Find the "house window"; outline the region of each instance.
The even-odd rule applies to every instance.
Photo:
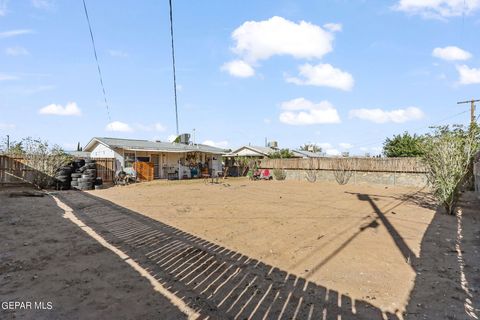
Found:
[[[124,158],[125,168],[129,168],[133,167],[133,163],[135,162],[135,153],[129,153],[125,152],[124,154]]]
[[[138,157],[135,159],[139,162],[150,162],[150,157]]]

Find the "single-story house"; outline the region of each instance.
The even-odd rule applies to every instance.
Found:
[[[321,153],[317,153],[309,151],[303,150],[291,150],[295,158],[318,158],[323,157],[325,156]]]
[[[225,155],[227,157],[248,157],[252,158],[261,159],[267,157],[272,153],[280,150],[277,148],[245,145]],[[320,153],[317,153],[309,151],[299,150],[290,150],[292,153],[294,158],[318,158],[324,156]]]
[[[265,147],[245,145],[233,151],[226,155],[226,156],[231,157],[244,157],[261,158],[268,157],[270,153],[277,151],[277,150],[270,147]]]
[[[222,171],[222,155],[226,154],[226,150],[202,144],[192,144],[187,141],[184,143],[175,143],[156,141],[99,137],[94,137],[82,150],[90,153],[91,159],[100,158],[111,158],[115,159],[116,167],[117,172],[121,170],[132,174],[136,174],[135,167],[135,162],[143,162],[153,167],[153,178],[158,179],[166,178],[173,179],[181,179],[185,178],[198,177],[207,172],[213,172],[217,173]]]

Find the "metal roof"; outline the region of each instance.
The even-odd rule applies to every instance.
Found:
[[[97,142],[107,146],[110,148],[119,148],[127,150],[146,151],[175,152],[179,153],[182,152],[200,152],[216,154],[225,154],[226,150],[202,144],[188,145],[179,143],[175,143],[155,141],[131,139],[112,138],[104,137],[95,137],[85,146],[85,151],[91,151]]]
[[[276,150],[269,147],[253,146],[249,146],[245,145],[231,152],[229,155],[235,156],[237,154],[243,149],[248,149],[258,153],[262,155],[267,156],[271,153],[276,151]]]
[[[322,154],[318,153],[310,152],[312,151],[298,150],[291,150],[294,155],[294,156],[298,157],[307,158],[318,158],[322,157]]]

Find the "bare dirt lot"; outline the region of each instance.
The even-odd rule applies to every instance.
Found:
[[[409,295],[413,287],[416,273],[412,265],[419,255],[422,238],[435,214],[427,194],[414,189],[377,187],[362,185],[341,186],[331,183],[311,183],[291,181],[253,181],[229,179],[220,184],[205,185],[202,181],[168,182],[160,181],[91,192],[96,195],[182,230],[239,252],[356,299],[367,301],[382,310],[397,314],[405,310]]]
[[[65,191],[54,194],[73,209],[73,214],[111,244],[124,252],[203,319],[472,319],[479,314],[480,264],[480,201],[472,193],[465,194],[461,203],[462,215],[457,217],[435,212],[430,196],[422,190],[362,185],[340,186],[336,184],[293,181],[250,181],[243,179],[229,179],[217,184],[206,184],[202,181],[158,181],[89,192]],[[24,196],[15,189],[0,189],[0,301],[53,301],[54,310],[34,310],[0,311],[0,318],[67,319],[101,318],[130,319],[180,319],[186,317],[124,261],[89,237],[83,230],[63,217],[63,213],[50,196],[38,197]]]
[[[119,258],[92,239],[78,227],[62,217],[63,211],[58,208],[52,198],[30,188],[0,188],[0,301],[2,305],[0,311],[0,319],[153,319],[158,318],[179,319],[186,318],[162,296],[154,293],[149,282]],[[4,304],[10,302],[19,302],[24,304],[15,309]]]

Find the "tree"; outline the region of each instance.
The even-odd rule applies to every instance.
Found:
[[[384,143],[383,148],[383,152],[386,157],[416,157],[424,155],[422,143],[425,138],[415,134],[411,136],[408,132],[404,132],[403,135],[394,135],[393,138],[387,138]]]
[[[452,130],[447,126],[436,127],[434,133],[426,136],[424,143],[424,152],[423,159],[427,167],[427,175],[435,197],[443,206],[448,214],[453,214],[460,195],[461,188],[468,180],[472,174],[473,158],[480,148],[480,138],[478,126],[472,126],[468,131],[462,126],[454,126]]]
[[[322,152],[322,148],[315,144],[307,144],[307,143],[305,144],[299,148],[300,150],[304,151],[308,151],[316,153],[320,153]]]
[[[294,154],[288,149],[283,149],[270,153],[268,157],[272,159],[285,158],[293,158],[294,156]]]

